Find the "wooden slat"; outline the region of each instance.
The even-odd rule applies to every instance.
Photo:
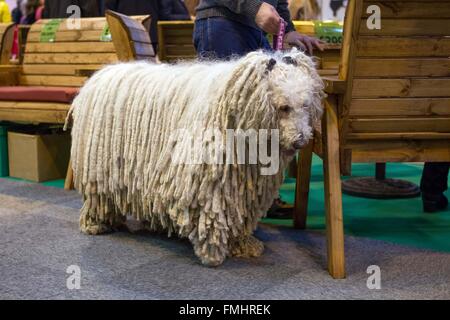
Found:
[[[192,45],[193,44],[193,40],[192,35],[190,36],[166,36],[165,39],[165,43],[168,44],[188,45],[188,44]]]
[[[68,42],[60,43],[57,42],[53,43],[31,43],[27,44],[26,49],[26,53],[115,53],[115,49],[112,42]]]
[[[357,43],[357,56],[362,57],[448,57],[450,56],[450,37],[445,38],[441,37],[378,37],[364,36],[359,39]]]
[[[28,111],[32,110],[36,110],[63,111],[69,111],[70,105],[62,103],[39,102],[26,102],[4,101],[0,101],[0,110],[10,109],[19,110],[24,110]]]
[[[389,140],[403,140],[407,139],[418,140],[425,140],[450,139],[450,133],[423,132],[402,132],[398,133],[350,133],[348,136],[348,140],[382,140],[380,139]]]
[[[80,19],[80,30],[98,30],[102,31],[105,27],[106,23],[106,19],[103,17],[96,18],[86,18]],[[44,27],[46,23],[50,21],[44,19],[39,21],[32,26],[31,32],[40,32]],[[63,31],[72,31],[73,25],[66,22],[70,20],[66,19],[59,25],[58,32]]]
[[[90,42],[95,41],[93,42],[99,41],[102,34],[101,30],[92,31],[80,30],[72,30],[74,31],[57,32],[55,42],[81,42],[86,41]],[[27,43],[40,42],[40,32],[30,32],[28,35]]]
[[[142,28],[143,29],[130,28],[129,30],[131,39],[134,41],[138,42],[147,43],[151,43],[152,41],[149,34],[146,30]],[[152,40],[155,42],[156,42],[156,40]]]
[[[393,99],[352,99],[349,117],[361,116],[425,116],[450,115],[450,98],[397,98]]]
[[[63,53],[57,54],[38,54],[34,53],[25,55],[24,64],[103,64],[115,62],[117,61],[117,55],[112,53],[95,53],[89,54],[85,53],[75,54],[67,54]]]
[[[166,28],[167,29],[163,29],[163,31],[164,37],[179,38],[187,37],[191,37],[192,38],[193,33],[193,29],[183,29],[185,28],[180,29]]]
[[[363,16],[367,18],[367,7],[371,5],[377,5],[381,10],[381,18],[417,18],[419,19],[424,18],[450,18],[450,6],[448,2],[440,1],[399,1],[395,2],[389,1],[365,1],[364,4]]]
[[[450,78],[435,79],[419,78],[415,79],[355,79],[354,82],[352,94],[353,98],[402,97],[450,97]]]
[[[193,45],[189,46],[178,46],[166,45],[166,52],[167,56],[185,56],[194,58],[196,56],[196,52],[194,47]]]
[[[339,77],[337,76],[327,76],[322,78],[324,82],[325,88],[325,92],[331,94],[340,94],[344,93],[347,86],[347,82],[343,80],[339,79]]]
[[[22,73],[30,75],[41,75],[45,74],[52,75],[73,75],[73,76],[77,75],[77,70],[88,69],[94,69],[98,70],[103,66],[99,64],[89,64],[85,65],[75,64],[76,65],[70,64],[50,64],[52,65],[44,64],[29,64],[22,67]]]
[[[363,132],[372,133],[378,133],[385,132],[383,133],[414,132],[441,132],[446,133],[450,132],[450,118],[420,117],[418,118],[390,118],[368,119],[352,119],[349,121],[350,125],[350,129],[352,133],[359,133]]]
[[[393,141],[387,140],[373,141],[361,141],[351,142],[348,144],[348,148],[352,148],[352,162],[414,162],[437,161],[448,161],[450,158],[450,140],[447,139],[443,140],[403,140]]]
[[[360,29],[360,35],[369,35],[398,36],[450,36],[450,24],[448,19],[397,19],[381,18],[381,29],[368,29],[367,24],[367,20],[363,19]]]
[[[24,75],[20,77],[20,81],[21,85],[32,86],[61,86],[76,87],[80,87],[84,84],[88,77],[69,76],[35,75]]]
[[[399,59],[360,59],[356,59],[355,77],[450,77],[450,58],[411,58],[407,59],[403,58]]]
[[[5,121],[19,122],[38,123],[44,123],[61,124],[65,123],[65,119],[67,115],[70,105],[59,105],[56,109],[54,108],[55,104],[49,103],[34,103],[36,106],[35,108],[31,107],[32,103],[16,103],[17,105],[9,108],[4,105],[6,103],[0,101],[0,120]]]
[[[136,55],[143,56],[155,56],[154,49],[153,51],[153,46],[150,44],[136,42],[132,42],[131,45],[134,46],[136,53]]]

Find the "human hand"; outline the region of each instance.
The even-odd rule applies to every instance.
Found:
[[[268,33],[274,35],[278,34],[280,28],[281,18],[275,8],[271,5],[267,3],[263,2],[257,13],[255,18],[255,22],[259,28]]]
[[[289,45],[294,46],[306,52],[307,51],[311,56],[313,53],[314,48],[316,48],[323,52],[325,43],[322,41],[316,38],[307,36],[306,35],[302,35],[296,31],[291,31],[285,35],[285,40]]]

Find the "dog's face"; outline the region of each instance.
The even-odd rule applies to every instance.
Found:
[[[299,52],[294,52],[294,56],[286,55],[278,61],[272,60],[268,62],[271,99],[271,104],[275,109],[277,114],[280,137],[280,147],[282,152],[291,155],[303,147],[309,142],[313,135],[313,125],[319,121],[322,112],[323,84],[318,75],[310,59]]]

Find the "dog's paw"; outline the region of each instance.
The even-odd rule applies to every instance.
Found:
[[[102,223],[98,224],[89,225],[85,226],[81,226],[80,230],[81,230],[82,233],[89,235],[99,235],[104,234],[111,233],[115,231],[112,227]]]
[[[231,242],[230,249],[230,256],[237,257],[258,257],[262,255],[264,251],[264,243],[251,235],[247,236],[241,238],[235,239]]]

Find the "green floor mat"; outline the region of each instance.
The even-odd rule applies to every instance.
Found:
[[[56,180],[43,182],[41,184],[46,186],[60,188],[64,188],[65,179],[61,179],[60,180]],[[19,181],[23,181],[27,182],[34,183],[34,182],[18,178],[10,177],[4,177],[11,180]]]
[[[360,198],[344,195],[343,200],[345,234],[371,238],[440,251],[450,252],[450,209],[436,214],[425,214],[422,210],[421,198],[394,200],[380,200]],[[324,197],[322,163],[319,158],[314,157],[313,162],[309,202],[307,229],[324,230]],[[419,183],[423,165],[407,164],[389,164],[387,166],[387,177],[399,178]],[[295,190],[295,179],[287,179],[279,192],[283,200],[293,203]],[[374,164],[357,164],[352,167],[352,176],[374,176]],[[263,221],[280,225],[292,226],[292,220],[280,220],[266,219]],[[450,192],[446,192],[449,197]]]

